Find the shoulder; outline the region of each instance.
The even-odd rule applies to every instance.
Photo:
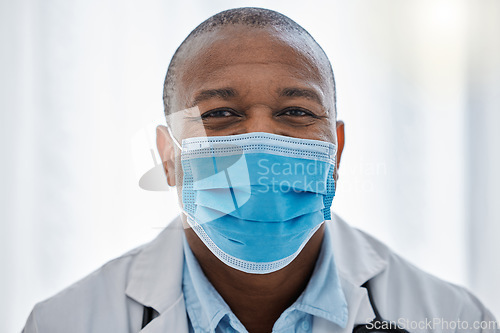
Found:
[[[158,297],[161,301],[168,302],[176,297],[180,288],[181,264],[183,259],[182,244],[182,227],[175,221],[169,225],[152,241],[132,250],[117,258],[108,262],[94,272],[63,290],[54,296],[35,305],[26,324],[24,332],[93,332],[121,332],[130,331],[129,323],[133,322],[134,330],[136,324],[140,325],[143,305],[151,306]],[[162,302],[159,307],[163,306]]]
[[[143,245],[105,264],[95,271],[50,298],[35,305],[27,322],[24,332],[62,332],[67,329],[66,324],[70,323],[77,332],[92,332],[94,321],[89,319],[101,316],[121,316],[125,307],[125,294],[128,272],[135,256],[142,251]]]
[[[385,269],[372,279],[373,294],[383,314],[392,320],[406,319],[418,321],[427,318],[441,318],[449,321],[459,319],[470,321],[482,320],[491,315],[474,295],[464,287],[443,280],[417,267],[386,247],[383,252],[387,260],[387,265]],[[379,248],[383,248],[384,244],[379,244]],[[372,238],[371,242],[378,242]]]
[[[375,267],[363,277],[370,277],[364,281],[361,277],[357,282],[358,286],[370,279],[370,288],[377,306],[383,318],[389,320],[411,320],[418,321],[430,318],[438,318],[452,320],[462,319],[468,321],[476,321],[493,320],[491,313],[482,305],[480,301],[465,288],[445,281],[430,274],[420,269],[397,254],[380,241],[368,234],[350,226],[336,216],[335,221],[336,226],[334,231],[339,234],[334,237],[340,244],[336,245],[345,249],[338,251],[343,258],[337,259],[337,249],[335,249],[335,259],[344,267],[338,267],[344,274],[362,276],[363,269],[351,264],[353,262],[363,263],[369,267]]]

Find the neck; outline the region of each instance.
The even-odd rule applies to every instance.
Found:
[[[279,317],[300,295],[305,289],[314,269],[317,258],[319,254],[324,233],[324,226],[321,226],[309,241],[297,257],[289,265],[278,271],[267,274],[248,274],[232,268],[226,265],[214,256],[209,249],[205,246],[192,229],[186,229],[186,238],[205,275],[229,306],[234,313],[250,333],[271,332],[274,324]]]

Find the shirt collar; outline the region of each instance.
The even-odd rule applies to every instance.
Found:
[[[320,253],[311,278],[306,288],[302,294],[291,307],[310,314],[314,316],[326,319],[338,325],[344,329],[348,319],[348,308],[346,298],[343,291],[334,258],[332,239],[329,231],[330,223],[324,223],[326,228]]]
[[[232,312],[227,304],[207,279],[192,252],[183,234],[183,242],[185,261],[183,272],[183,283],[182,285],[185,299],[186,307],[190,320],[195,332],[214,332],[220,321],[226,316],[230,321],[232,326],[240,332],[246,332],[245,328]]]
[[[287,321],[287,317],[294,311],[298,311],[323,318],[345,328],[348,320],[348,306],[340,281],[334,259],[332,242],[329,230],[324,233],[322,247],[310,280],[306,288],[299,298],[288,308],[278,320],[276,324],[281,326],[280,321]],[[239,331],[244,331],[244,327],[232,312],[227,304],[207,279],[201,269],[184,237],[184,246],[185,260],[183,280],[183,289],[186,301],[186,305],[192,324],[196,331],[209,327],[212,333],[226,315],[233,327]],[[328,223],[325,228],[329,228]]]

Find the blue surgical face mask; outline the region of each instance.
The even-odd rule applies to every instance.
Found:
[[[181,151],[181,162],[183,171],[182,204],[188,223],[213,254],[227,265],[246,273],[265,274],[279,270],[294,260],[308,241],[325,220],[330,220],[330,209],[335,191],[333,175],[335,166],[336,145],[327,142],[294,138],[266,133],[249,133],[238,135],[191,138],[182,141]]]

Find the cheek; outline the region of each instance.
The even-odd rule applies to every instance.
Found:
[[[330,119],[318,125],[316,133],[316,137],[315,139],[323,141],[332,143],[337,144],[336,129],[336,124],[335,120],[330,120]]]

